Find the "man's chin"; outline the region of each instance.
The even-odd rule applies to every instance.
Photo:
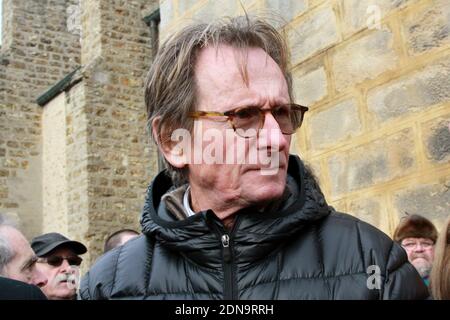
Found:
[[[422,277],[424,277],[428,276],[431,270],[432,265],[427,260],[420,258],[419,259],[415,259],[412,263],[413,265]]]
[[[251,197],[253,201],[252,202],[259,204],[266,204],[276,200],[282,197],[285,188],[285,184],[281,185],[282,184],[273,183],[269,183],[261,187],[259,189],[255,183],[255,185],[251,191],[253,193]]]
[[[412,261],[412,262],[414,265],[423,266],[430,266],[432,265],[430,261],[425,258],[417,258]]]
[[[72,286],[73,288],[74,284],[64,282],[59,284],[58,285],[54,293],[55,297],[56,296],[60,299],[71,299],[76,293],[75,289],[67,287],[70,286]]]
[[[55,295],[55,299],[62,300],[72,300],[76,296],[76,292],[70,291],[71,292],[66,292],[60,293]]]

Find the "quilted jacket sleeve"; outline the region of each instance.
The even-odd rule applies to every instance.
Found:
[[[429,296],[428,290],[414,266],[407,261],[407,255],[398,243],[392,242],[392,246],[389,255],[386,268],[386,277],[381,299],[386,299],[390,300],[394,299],[409,300],[427,299]]]
[[[415,268],[408,260],[406,252],[399,244],[395,242],[387,235],[371,225],[359,220],[357,223],[362,252],[367,267],[372,266],[378,266],[380,274],[380,286],[378,294],[378,299],[389,300],[420,300],[429,298],[428,290]]]
[[[114,281],[117,263],[122,248],[119,247],[100,257],[89,271],[82,279],[80,285],[79,298],[83,300],[101,300],[108,299],[111,292]]]
[[[108,252],[99,258],[83,278],[80,286],[79,297],[84,300],[125,299],[140,299],[144,297],[146,292],[149,281],[149,275],[152,261],[151,246],[148,245],[149,241],[146,236],[142,235],[128,241],[127,243]]]

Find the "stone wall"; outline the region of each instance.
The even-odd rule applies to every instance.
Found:
[[[66,119],[66,98],[63,93],[47,104],[43,111],[42,120],[42,166],[43,204],[42,233],[58,232],[68,236],[68,208],[67,203],[68,185],[66,177],[67,167],[67,153],[66,134],[67,130]]]
[[[81,1],[81,54],[82,68],[77,76],[81,80],[48,103],[43,109],[49,110],[49,114],[54,114],[53,108],[65,109],[65,136],[61,141],[66,149],[66,164],[65,179],[68,186],[67,201],[68,235],[83,241],[89,249],[88,254],[84,257],[85,266],[89,266],[102,252],[104,241],[111,233],[123,228],[132,228],[140,231],[139,220],[147,187],[157,170],[155,148],[150,142],[146,130],[146,115],[143,94],[143,81],[152,59],[152,41],[149,28],[143,20],[142,12],[153,10],[148,1],[125,2],[121,1]],[[54,209],[48,215],[55,217],[58,213]]]
[[[440,226],[450,213],[450,80],[450,18],[450,3],[445,0],[379,0],[316,0],[288,1],[266,0],[229,1],[161,0],[161,39],[191,21],[211,21],[222,16],[235,16],[243,12],[264,17],[286,34],[291,50],[291,65],[297,102],[310,106],[303,128],[296,134],[292,149],[310,164],[318,176],[329,203],[339,210],[351,213],[391,234],[404,212],[423,214]]]
[[[152,41],[149,27],[143,22],[142,11],[148,7],[149,1],[118,1],[91,0],[82,2],[82,51],[84,95],[84,117],[86,132],[82,135],[87,153],[86,163],[87,177],[87,217],[89,224],[84,239],[94,258],[103,250],[103,243],[107,236],[118,229],[131,228],[140,231],[139,220],[144,201],[146,188],[157,170],[156,150],[150,141],[146,131],[146,114],[143,93],[143,84],[146,73],[152,60]],[[92,42],[91,35],[83,30],[98,30],[99,34],[94,36],[96,40]],[[90,15],[95,10],[97,15]]]
[[[66,197],[67,201],[67,226],[68,236],[74,239],[78,239],[87,245],[89,253],[82,258],[86,261],[82,265],[85,271],[94,257],[91,247],[89,247],[85,240],[88,233],[89,227],[93,222],[89,217],[89,206],[88,183],[89,179],[88,162],[89,157],[87,143],[87,138],[89,130],[86,111],[87,107],[87,100],[85,94],[86,89],[84,82],[80,82],[73,86],[65,93],[60,94],[64,99],[59,107],[65,107],[65,127],[66,125],[65,140],[61,143],[65,143],[66,155],[66,169],[65,176],[68,188]],[[51,108],[53,105],[47,105],[43,108]],[[98,255],[98,251],[94,254]]]
[[[138,223],[147,186],[157,169],[155,149],[149,142],[146,130],[146,115],[143,96],[143,81],[152,59],[153,45],[150,29],[142,19],[158,8],[158,1],[123,1],[89,0],[47,1],[3,1],[3,41],[0,70],[0,210],[19,215],[21,227],[29,239],[44,232],[57,231],[86,244],[90,252],[84,257],[86,268],[101,253],[105,237],[120,228],[140,229]],[[53,92],[67,75],[78,67],[82,67],[62,92]],[[51,95],[42,108],[35,100],[44,93]]]
[[[5,0],[3,4],[2,16],[3,14],[2,46],[0,52],[0,211],[13,213],[19,217],[22,229],[29,238],[41,232],[42,226],[43,193],[42,188],[42,108],[36,104],[36,98],[50,86],[61,79],[78,65],[80,54],[79,35],[68,30],[67,25],[68,16],[67,7],[74,4],[76,0],[52,1]]]

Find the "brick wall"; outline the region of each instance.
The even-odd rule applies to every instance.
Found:
[[[397,1],[351,0],[314,0],[292,1],[260,0],[236,1],[199,1],[161,0],[161,39],[191,21],[212,21],[218,17],[243,14],[242,2],[246,12],[264,17],[286,34],[291,50],[291,65],[297,102],[311,106],[303,128],[297,133],[291,150],[301,155],[314,169],[330,204],[341,210],[353,214],[391,234],[403,212],[423,214],[440,226],[450,213],[450,132],[448,127],[450,120],[450,34],[450,2],[443,0],[401,0]]]

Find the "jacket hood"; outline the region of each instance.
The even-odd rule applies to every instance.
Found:
[[[146,235],[155,239],[158,245],[164,245],[167,249],[180,252],[186,258],[203,267],[212,268],[219,268],[222,264],[222,253],[221,236],[226,233],[230,235],[230,242],[234,249],[234,258],[239,267],[245,267],[258,260],[264,259],[288,242],[289,238],[301,231],[308,224],[324,218],[330,213],[330,208],[327,204],[321,191],[311,174],[304,166],[298,156],[290,155],[288,168],[287,183],[292,192],[279,209],[265,212],[258,212],[255,208],[249,207],[236,212],[236,219],[232,231],[227,231],[211,209],[200,212],[183,220],[177,220],[170,214],[161,198],[173,185],[165,170],[158,174],[148,188],[146,199],[141,218],[142,232]]]

